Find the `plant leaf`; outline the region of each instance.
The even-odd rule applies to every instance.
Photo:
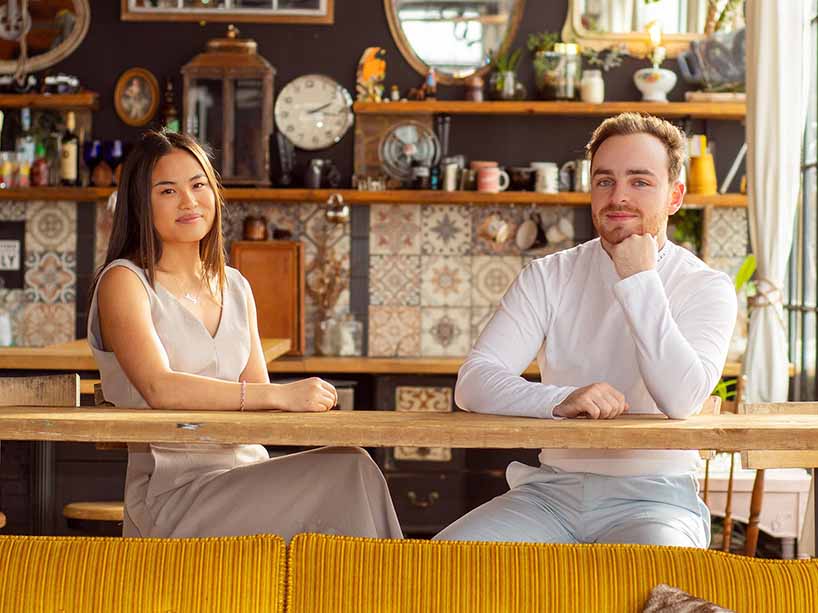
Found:
[[[736,293],[739,293],[747,282],[751,279],[756,270],[756,259],[754,254],[749,254],[745,259],[736,275],[735,286]]]

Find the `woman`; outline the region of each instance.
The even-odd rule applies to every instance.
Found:
[[[334,387],[318,377],[281,385],[270,384],[260,342],[255,305],[249,284],[237,270],[225,266],[221,224],[223,200],[214,170],[203,148],[187,135],[148,132],[129,155],[120,180],[112,234],[104,266],[95,280],[88,325],[88,338],[100,370],[104,397],[117,406],[188,410],[250,410],[328,411],[338,399]],[[295,533],[307,531],[371,537],[402,537],[383,475],[362,449],[321,449],[270,459],[261,445],[146,444],[130,446],[125,491],[124,536],[186,537],[276,533],[289,540]]]

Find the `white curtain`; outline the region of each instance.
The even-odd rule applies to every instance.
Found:
[[[759,296],[751,312],[749,337],[744,369],[748,380],[745,402],[786,401],[788,393],[788,363],[786,322],[782,306],[783,288],[793,236],[793,226],[798,203],[800,180],[801,147],[809,92],[808,2],[772,2],[766,0],[746,0],[748,186],[749,218],[752,250],[758,260],[757,281]]]

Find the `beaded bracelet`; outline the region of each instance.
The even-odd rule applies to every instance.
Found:
[[[245,408],[246,396],[246,381],[241,381],[240,402],[240,408],[239,410],[243,412]]]

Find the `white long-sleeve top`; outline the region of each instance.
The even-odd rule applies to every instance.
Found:
[[[517,277],[460,369],[455,392],[456,404],[463,409],[477,412],[553,419],[553,408],[577,388],[604,381],[623,393],[630,406],[629,413],[660,414],[680,420],[696,413],[721,376],[735,322],[737,307],[735,291],[729,276],[710,268],[688,251],[668,241],[659,253],[656,268],[621,279],[598,238],[573,248],[531,262]],[[543,449],[539,461],[559,470],[624,476],[680,474],[696,470],[700,463],[698,451],[648,450],[575,450]],[[536,356],[541,376],[540,383],[527,381],[520,375]]]

